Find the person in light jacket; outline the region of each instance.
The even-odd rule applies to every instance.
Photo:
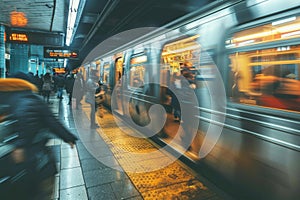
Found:
[[[95,95],[96,91],[99,86],[98,81],[97,70],[92,70],[86,84],[86,94],[85,101],[89,104],[90,104],[91,109],[90,116],[90,127],[94,129],[95,128],[99,128],[99,127],[95,120],[96,105],[95,102]]]

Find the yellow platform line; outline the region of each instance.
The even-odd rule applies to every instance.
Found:
[[[147,139],[139,138],[140,134],[129,128],[119,120],[118,126],[115,118],[111,113],[104,109],[104,118],[96,117],[100,127],[97,131],[110,148],[116,159],[129,177],[144,199],[148,200],[161,199],[165,200],[182,199],[195,199],[199,200],[206,199],[212,199],[217,200],[222,199],[205,186],[202,181],[195,177],[181,166],[178,162],[173,162],[170,156],[167,152],[161,151],[150,143]],[[84,111],[88,117],[89,115],[89,109],[84,109]]]

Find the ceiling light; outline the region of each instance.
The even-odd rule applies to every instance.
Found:
[[[287,18],[273,22],[272,23],[273,27],[274,26],[285,23],[290,22],[296,20],[296,19],[295,15],[294,17]]]
[[[80,0],[70,0],[69,8],[68,19],[67,28],[66,41],[66,45],[69,46],[72,40],[73,36],[74,32],[75,34],[74,28],[77,16],[77,11],[79,6]]]
[[[12,26],[21,27],[25,27],[27,25],[28,21],[28,20],[25,13],[21,12],[13,11],[10,13],[10,21]]]

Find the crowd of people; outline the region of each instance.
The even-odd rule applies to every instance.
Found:
[[[75,74],[71,73],[63,74],[53,74],[53,76],[50,72],[46,72],[45,74],[40,75],[36,74],[35,76],[32,72],[28,72],[30,73],[26,74],[28,81],[35,85],[36,86],[38,90],[38,94],[42,95],[45,101],[49,104],[51,103],[50,101],[50,97],[51,93],[56,93],[57,98],[61,100],[63,99],[63,91],[65,90],[68,95],[69,102],[68,103],[70,106],[72,103],[72,98],[73,96],[76,100],[76,107],[78,106],[84,95],[84,89],[85,85],[82,74],[80,73]],[[8,78],[12,76],[22,76],[20,72],[12,75],[8,75]],[[74,90],[74,95],[73,92],[73,88]]]

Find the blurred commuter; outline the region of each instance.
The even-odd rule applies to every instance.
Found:
[[[181,118],[181,113],[180,104],[178,98],[182,98],[181,95],[182,85],[182,81],[183,77],[182,77],[180,72],[178,71],[173,74],[173,77],[171,86],[170,86],[172,91],[174,91],[171,94],[171,105],[173,109],[173,111],[174,121],[179,122],[180,122]],[[176,93],[173,93],[174,92]],[[181,96],[178,96],[179,95]]]
[[[72,97],[74,82],[75,81],[74,76],[73,74],[68,74],[66,78],[65,84],[65,88],[68,95],[69,99],[68,105],[71,105],[72,103]]]
[[[84,94],[85,86],[83,77],[81,73],[80,72],[76,74],[75,79],[73,90],[73,97],[75,97],[76,101],[76,106],[74,106],[78,109],[81,103],[80,103],[83,98]]]
[[[49,99],[50,97],[51,92],[52,78],[49,72],[47,72],[43,77],[42,89],[42,93],[44,98],[44,101],[47,101],[47,103],[50,103]]]
[[[100,81],[98,81],[98,88],[96,89],[95,96],[95,102],[96,100],[95,106],[96,112],[97,112],[99,117],[103,118],[104,117],[103,108],[103,104],[105,97],[105,91],[103,83]]]
[[[57,173],[56,163],[53,154],[46,144],[51,137],[50,133],[68,143],[73,147],[77,138],[58,121],[54,116],[51,111],[41,98],[36,94],[37,88],[32,84],[24,79],[16,78],[9,78],[5,79],[0,79],[0,105],[8,107],[9,109],[7,116],[17,124],[13,128],[13,130],[10,144],[3,142],[2,144],[8,145],[14,149],[10,156],[10,162],[6,162],[6,165],[0,168],[10,172],[8,180],[3,180],[9,182],[8,187],[4,188],[0,188],[1,192],[1,199],[43,200],[50,199],[53,192],[55,174]]]
[[[196,89],[195,79],[193,74],[192,73],[190,69],[185,68],[185,70],[184,68],[181,72],[183,77],[187,80],[189,84],[189,88],[194,89]]]
[[[65,86],[65,77],[64,79],[63,75],[60,74],[56,76],[54,80],[55,82],[55,84],[57,88],[57,99],[58,97],[61,101],[63,98],[63,90]]]
[[[42,83],[43,83],[41,78],[39,77],[38,72],[34,77],[34,82],[38,89],[38,93],[41,94],[42,90]]]
[[[96,90],[99,86],[98,81],[97,70],[92,70],[86,84],[86,96],[85,101],[89,104],[90,104],[91,109],[90,116],[90,123],[91,121],[90,127],[93,128],[99,128],[99,127],[95,120],[95,115],[96,107],[95,96]]]

